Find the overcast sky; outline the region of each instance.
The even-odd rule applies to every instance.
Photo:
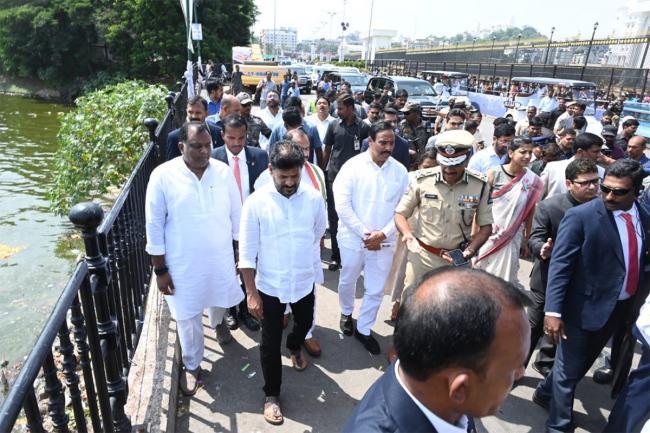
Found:
[[[502,0],[495,2],[480,0],[466,0],[462,2],[443,2],[432,0],[374,0],[372,28],[397,30],[400,35],[410,37],[424,37],[431,34],[438,36],[452,36],[463,31],[474,32],[478,27],[487,28],[496,25],[530,25],[548,37],[551,27],[555,26],[554,40],[575,37],[579,32],[583,39],[590,39],[594,22],[600,22],[595,38],[611,36],[619,7],[624,1],[596,0],[585,2],[569,0],[548,0],[537,2],[526,0]],[[276,6],[276,27],[297,27],[299,40],[324,37],[328,38],[340,35],[344,8],[344,0],[255,0],[260,12],[254,30],[258,36],[263,28],[273,29],[274,13],[274,3]],[[368,34],[371,0],[345,0],[345,21],[350,23],[349,31],[359,31],[363,37]],[[332,18],[328,12],[337,13]]]

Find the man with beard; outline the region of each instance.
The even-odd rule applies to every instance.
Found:
[[[491,210],[490,189],[483,176],[466,169],[468,155],[472,147],[473,137],[469,132],[454,130],[438,134],[437,147],[437,167],[417,171],[406,192],[395,211],[395,223],[409,249],[404,287],[409,287],[429,270],[449,265],[453,260],[448,253],[452,250],[460,250],[465,260],[469,261],[491,235],[493,219]],[[418,224],[414,227],[410,227],[409,218],[414,215],[418,217]],[[474,222],[479,229],[472,237],[472,227]]]
[[[313,188],[301,185],[301,173],[305,160],[303,152],[297,144],[287,141],[283,141],[276,144],[270,156],[270,172],[273,182],[258,190],[243,204],[240,230],[240,256],[239,265],[244,281],[248,297],[248,310],[262,323],[262,337],[260,347],[261,362],[264,379],[264,419],[273,425],[282,424],[283,417],[279,398],[282,380],[282,362],[281,351],[284,313],[287,304],[291,305],[294,327],[287,337],[286,346],[290,350],[293,369],[303,371],[308,365],[308,359],[301,347],[313,322],[314,296],[314,285],[320,271],[320,241],[326,229],[325,203],[321,194]]]
[[[221,133],[221,129],[213,123],[206,120],[208,116],[208,103],[200,96],[197,95],[189,99],[186,108],[186,122],[205,122],[208,126],[212,141],[213,149],[224,144]],[[179,145],[180,128],[170,132],[167,138],[166,159],[170,160],[181,155],[181,151]]]
[[[515,128],[508,124],[501,124],[494,129],[493,146],[482,150],[472,157],[467,168],[485,175],[489,169],[504,164],[507,158],[508,147],[514,138],[515,132]]]
[[[415,157],[415,152],[410,150],[408,141],[401,137],[397,128],[398,118],[397,111],[391,107],[383,108],[383,120],[391,124],[395,134],[395,145],[391,156],[405,167],[408,172],[412,167],[411,159]],[[367,138],[363,140],[361,151],[364,152],[370,147]]]
[[[416,154],[415,160],[416,162],[425,151],[425,147],[430,137],[426,124],[422,118],[422,109],[419,103],[415,102],[409,102],[399,111],[404,114],[404,119],[398,124],[399,135],[408,141],[412,150],[414,150]]]
[[[550,129],[553,129],[557,120],[561,115],[565,113],[567,108],[566,105],[566,101],[564,97],[557,97],[558,104],[557,108],[551,111],[549,116],[547,120],[546,127]]]
[[[278,92],[274,90],[270,90],[267,94],[266,99],[266,107],[259,112],[259,116],[271,131],[278,125],[282,124],[283,121],[282,116],[283,111],[280,105],[280,96]],[[265,150],[268,150],[269,140],[266,136],[260,136],[259,141],[260,147]]]

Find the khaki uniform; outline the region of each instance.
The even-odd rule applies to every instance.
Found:
[[[475,215],[478,226],[491,225],[493,221],[489,187],[484,176],[479,173],[466,169],[464,174],[458,182],[452,186],[444,183],[440,166],[417,172],[407,191],[396,208],[396,212],[407,218],[416,215],[419,219],[419,224],[411,228],[415,237],[431,247],[449,250],[459,248],[461,243],[471,238],[471,229]],[[449,264],[446,260],[422,248],[418,255],[409,251],[405,282],[405,287],[409,287],[426,272]]]

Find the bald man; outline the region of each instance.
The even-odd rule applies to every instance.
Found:
[[[408,293],[399,313],[395,329],[394,339],[398,359],[369,390],[354,411],[342,432],[407,432],[418,431],[447,432],[460,430],[475,431],[471,418],[494,415],[509,393],[514,382],[522,377],[530,339],[530,330],[524,308],[530,301],[516,287],[483,271],[460,267],[443,267],[425,274]]]
[[[645,154],[645,150],[647,145],[647,141],[645,137],[641,136],[634,136],[629,139],[628,144],[627,151],[629,158],[635,160],[640,163],[643,167],[646,175],[650,174],[650,159]]]
[[[207,117],[207,120],[215,124],[222,129],[222,119],[231,114],[241,115],[241,104],[238,99],[233,95],[227,94],[223,96],[221,102],[221,107],[218,113]]]

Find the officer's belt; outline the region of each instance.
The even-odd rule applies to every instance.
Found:
[[[438,248],[429,245],[421,241],[420,239],[416,238],[420,246],[426,250],[427,251],[435,255],[440,256],[449,251],[448,249]]]

